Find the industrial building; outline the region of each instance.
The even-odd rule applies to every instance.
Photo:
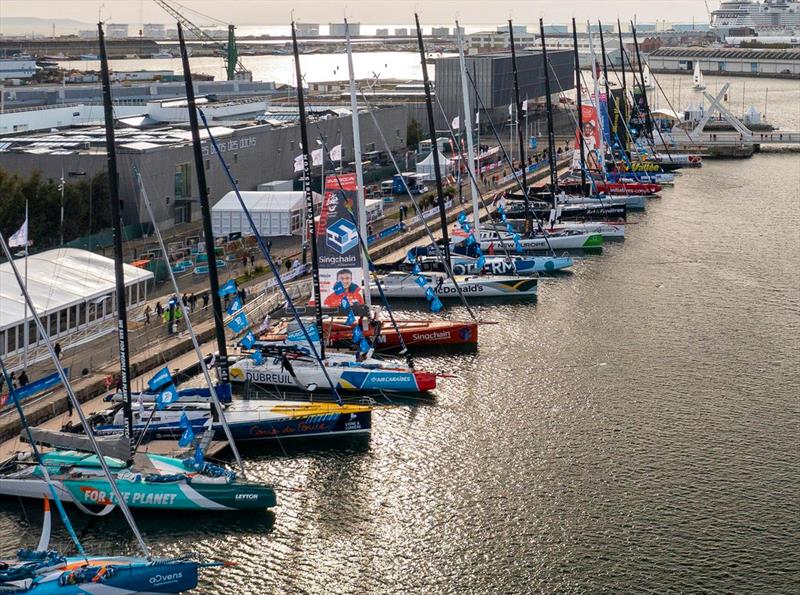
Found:
[[[162,40],[167,38],[166,25],[159,23],[144,23],[142,29],[142,34],[144,38]]]
[[[166,229],[176,224],[197,220],[200,216],[191,136],[187,126],[188,114],[183,101],[167,101],[138,106],[138,114],[127,114],[119,119],[116,133],[123,217],[125,224],[149,223],[134,180],[134,167],[141,172],[159,227]],[[300,152],[298,114],[295,106],[268,106],[263,102],[228,101],[202,104],[219,146],[242,190],[254,190],[264,181],[294,178],[294,159]],[[77,172],[82,176],[92,176],[106,171],[105,133],[103,125],[67,126],[43,133],[0,135],[0,168],[25,176],[39,170],[45,179],[59,180],[63,172]],[[349,110],[336,106],[308,106],[310,135],[314,138],[324,137],[331,146],[342,144],[343,159],[352,159],[352,133]],[[405,149],[409,110],[405,105],[375,109],[374,114],[392,150]],[[204,142],[205,170],[212,204],[230,191],[229,181],[216,155],[212,154],[208,142]],[[370,115],[360,113],[362,144],[365,151],[384,150],[383,144]],[[39,117],[49,109],[23,112],[28,118]],[[103,112],[92,105],[99,120]]]
[[[32,255],[27,258],[27,288],[37,312],[51,339],[59,341],[63,348],[87,341],[112,331],[116,328],[116,304],[113,260],[92,252],[70,248],[61,248]],[[37,359],[36,351],[43,352],[43,344],[29,310],[26,323],[26,310],[23,298],[9,263],[0,263],[0,301],[4,305],[0,311],[0,354],[12,370],[20,362],[27,347],[29,357],[33,360]],[[149,271],[123,264],[129,308],[137,308],[144,304],[155,275]],[[25,266],[20,258],[16,263],[19,268]]]
[[[447,27],[432,27],[431,34],[434,37],[440,37],[438,38],[447,37],[450,35],[450,29]]]
[[[129,37],[129,25],[122,23],[107,23],[106,26],[106,37],[113,39],[123,39]]]
[[[648,61],[651,70],[658,72],[693,72],[696,63],[700,63],[701,70],[707,74],[800,78],[800,49],[691,48],[662,47],[649,54]]]
[[[473,75],[478,93],[486,110],[490,111],[494,122],[505,121],[508,117],[508,106],[515,101],[511,55],[507,53],[466,56],[466,69]],[[447,114],[463,114],[463,107],[460,66],[458,57],[444,57],[436,60],[436,90],[437,96]],[[521,98],[533,100],[544,97],[544,64],[541,52],[526,52],[517,52],[517,62]],[[555,51],[547,53],[551,66],[551,89],[554,94],[574,88],[574,57],[572,51]],[[473,96],[471,102],[473,109],[478,110],[478,100]]]
[[[329,23],[329,35],[333,37],[345,37],[346,35],[348,24],[349,24],[349,31],[351,36],[360,36],[360,23],[335,23]]]
[[[468,34],[465,37],[467,53],[472,54],[482,53],[495,51],[497,52],[508,51],[510,48],[510,38],[507,27],[504,29],[499,26],[497,31],[485,31]],[[516,48],[523,48],[533,45],[536,41],[536,36],[532,33],[520,30],[519,33],[516,26],[514,28],[514,39]]]
[[[296,23],[295,26],[298,38],[318,37],[320,34],[320,27],[318,23]]]

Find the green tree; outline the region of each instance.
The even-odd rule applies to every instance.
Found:
[[[407,138],[407,147],[416,149],[419,143],[422,136],[422,132],[420,123],[416,119],[412,118],[407,127],[406,140]]]

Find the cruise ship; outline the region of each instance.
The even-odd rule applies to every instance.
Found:
[[[749,28],[754,30],[757,35],[770,35],[793,34],[800,30],[800,0],[723,0],[719,8],[711,13],[711,26],[715,29],[730,29]]]

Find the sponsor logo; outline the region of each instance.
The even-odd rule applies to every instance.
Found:
[[[160,585],[168,583],[176,582],[184,577],[181,571],[169,574],[161,574],[155,575],[149,579],[149,582],[154,585]]]
[[[348,252],[358,246],[358,233],[354,223],[343,218],[337,220],[326,229],[326,243],[329,248],[341,254]]]
[[[408,380],[407,376],[403,375],[376,375],[369,379],[373,382],[377,384],[382,383],[386,383],[407,382]]]
[[[152,493],[122,491],[122,495],[126,503],[135,506],[172,506],[177,498],[177,494],[150,492]],[[80,486],[79,489],[83,495],[85,500],[92,504],[105,505],[115,504],[116,500],[113,492],[108,492],[89,486]]]
[[[470,327],[464,327],[459,330],[459,335],[461,339],[466,341],[467,340],[471,339],[472,335],[472,331]]]
[[[475,293],[484,291],[483,285],[463,285],[459,287],[463,293]],[[441,295],[450,294],[457,294],[458,292],[455,287],[446,286],[442,286],[436,290],[436,293]]]
[[[256,382],[262,382],[278,384],[294,384],[292,377],[288,374],[284,374],[256,371],[247,371],[246,375],[247,379]]]
[[[416,333],[412,334],[412,341],[416,341],[429,340],[434,341],[450,339],[451,335],[449,331],[444,331],[440,332]]]
[[[258,499],[258,495],[254,493],[240,493],[235,496],[235,500],[239,501],[240,500],[256,500]]]

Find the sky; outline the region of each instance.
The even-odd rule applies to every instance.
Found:
[[[674,23],[707,22],[708,16],[704,0],[408,0],[292,0],[180,0],[180,4],[211,17],[204,21],[202,16],[187,12],[189,19],[200,25],[213,24],[213,19],[240,25],[287,25],[291,20],[293,10],[297,21],[324,23],[341,21],[346,12],[351,21],[367,24],[407,25],[413,23],[413,12],[418,10],[423,25],[450,24],[457,18],[464,25],[478,25],[500,23],[510,18],[521,24],[534,24],[542,17],[548,23],[561,23],[575,17],[580,21],[601,19],[605,21],[633,19],[635,14],[640,22],[652,23],[663,20]],[[100,13],[104,22],[121,22],[135,24],[146,22],[172,22],[171,18],[152,0],[0,0],[0,31],[4,17],[68,18],[95,24]],[[713,11],[718,5],[720,0],[707,0]]]

